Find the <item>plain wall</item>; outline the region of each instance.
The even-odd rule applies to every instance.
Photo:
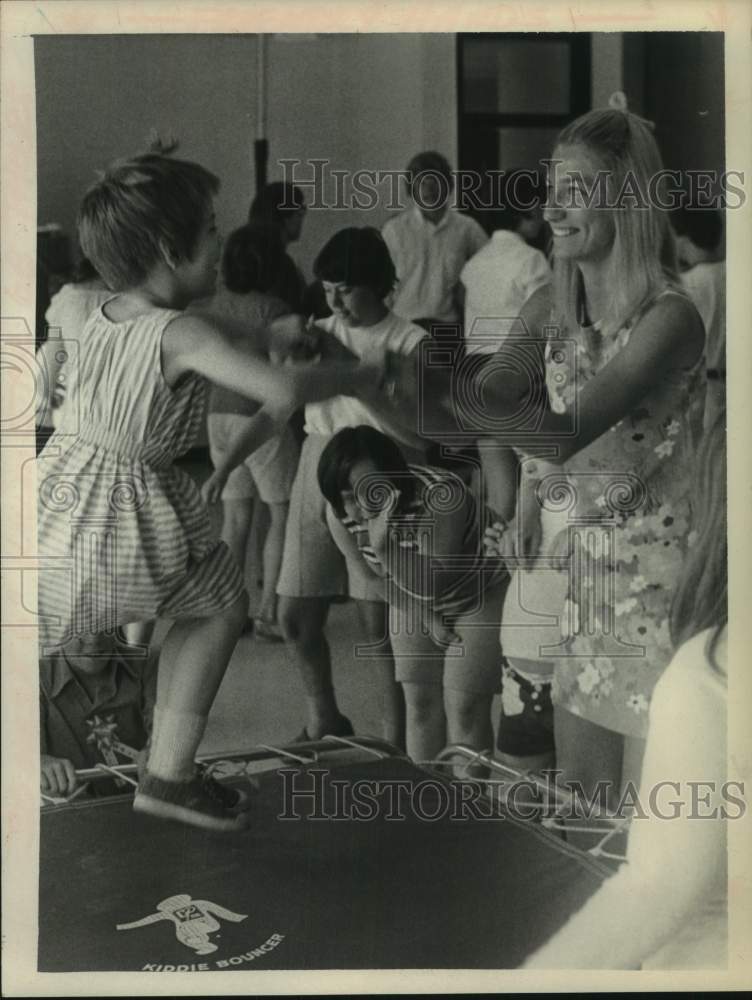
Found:
[[[591,107],[596,108],[603,108],[608,106],[609,99],[614,92],[624,90],[624,35],[618,31],[611,33],[593,33],[591,43]]]
[[[39,224],[58,222],[72,235],[78,202],[97,171],[117,157],[144,148],[151,129],[180,138],[179,155],[199,161],[221,177],[222,189],[217,204],[217,219],[225,234],[244,221],[255,187],[253,144],[257,136],[257,35],[66,36],[35,39]],[[438,148],[456,164],[456,76],[454,35],[349,34],[266,38],[267,132],[270,147],[269,180],[282,179],[279,159],[328,159],[331,169],[403,169],[411,156],[423,148]],[[389,213],[381,203],[372,211],[310,210],[300,243],[290,249],[307,273],[324,240],[343,225],[382,225]],[[311,176],[303,166],[299,176]]]
[[[37,102],[38,224],[57,222],[72,234],[78,202],[97,173],[115,158],[144,149],[151,129],[180,138],[179,156],[197,160],[220,176],[222,185],[217,214],[220,225],[226,228],[246,211],[253,187],[252,144],[255,113],[255,43],[252,36],[48,36],[35,39],[35,61]]]
[[[592,107],[606,107],[610,96],[616,90],[625,91],[630,109],[653,122],[665,165],[671,169],[723,171],[725,159],[725,106],[723,34],[718,32],[649,32],[645,33],[595,33],[592,37]]]

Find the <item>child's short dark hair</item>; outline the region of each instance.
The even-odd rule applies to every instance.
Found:
[[[222,273],[224,284],[228,290],[235,293],[244,294],[254,291],[266,293],[281,282],[287,265],[292,266],[280,242],[276,230],[246,225],[235,230],[228,238],[224,247],[222,262]]]
[[[711,207],[694,207],[690,205],[676,209],[672,214],[671,219],[673,227],[678,235],[685,236],[698,248],[707,251],[713,251],[717,249],[721,240],[723,225],[721,213],[719,209]]]
[[[351,489],[350,476],[352,469],[359,461],[368,460],[373,462],[380,477],[401,493],[400,506],[411,503],[414,495],[414,481],[406,476],[408,465],[399,447],[391,438],[374,428],[367,425],[343,428],[331,438],[322,452],[317,469],[317,476],[320,490],[339,518],[344,518],[345,514],[341,493]]]
[[[455,182],[449,161],[439,152],[431,150],[416,154],[407,165],[408,183],[411,190],[420,174],[431,174],[440,176],[444,179],[450,192]]]
[[[286,216],[305,210],[306,206],[305,198],[301,189],[292,183],[276,181],[268,184],[256,195],[250,206],[248,220],[253,225],[280,227]]]
[[[177,262],[192,258],[213,197],[219,189],[219,179],[200,165],[161,154],[150,153],[114,163],[99,181],[92,186],[83,198],[78,215],[78,232],[82,249],[110,288],[115,292],[139,285],[167,253]]]
[[[396,272],[387,246],[378,230],[371,227],[353,227],[340,230],[326,243],[314,262],[314,273],[317,279],[333,283],[345,283],[352,286],[367,286],[382,300],[393,290],[396,279]]]

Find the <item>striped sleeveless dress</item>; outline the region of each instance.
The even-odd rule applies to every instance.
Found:
[[[393,514],[390,522],[398,540],[399,551],[405,554],[406,560],[398,579],[386,569],[388,602],[393,605],[404,602],[405,597],[450,620],[477,610],[482,593],[505,580],[508,574],[504,564],[500,560],[485,556],[483,541],[487,518],[481,515],[482,508],[471,489],[459,476],[447,470],[431,468],[427,466],[409,465],[409,471],[418,482],[415,498],[405,509]],[[441,516],[461,510],[464,522],[461,537],[451,557],[441,556],[442,570],[430,574],[424,564],[410,568],[410,553],[422,556],[434,555],[431,544],[432,532],[440,527]],[[382,562],[370,544],[367,527],[346,515],[341,521],[355,539],[362,558],[378,572],[382,569]]]
[[[241,575],[228,548],[212,536],[208,511],[192,478],[172,464],[195,444],[204,419],[206,382],[192,373],[171,390],[161,372],[161,342],[165,327],[182,313],[156,308],[124,322],[113,322],[105,316],[106,303],[91,315],[80,336],[79,364],[71,368],[65,417],[37,459],[40,653],[44,655],[71,636],[111,631],[122,624],[161,616],[169,618],[208,617],[232,605],[244,590]]]

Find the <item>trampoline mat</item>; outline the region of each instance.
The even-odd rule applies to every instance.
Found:
[[[199,971],[265,969],[513,968],[557,929],[598,887],[607,871],[538,827],[498,816],[482,820],[447,808],[443,780],[400,757],[333,765],[326,771],[274,769],[262,778],[249,830],[228,835],[211,833],[133,813],[130,798],[102,799],[41,813],[38,965],[41,972],[154,970]],[[353,784],[366,781],[379,783],[361,814],[376,813],[369,818],[351,818]],[[395,806],[393,781],[414,789],[421,783],[420,810],[411,807],[409,794]],[[290,799],[290,790],[311,790],[317,780],[316,817],[311,815],[313,796]],[[387,803],[384,782],[393,789]],[[299,818],[279,818],[294,811]]]

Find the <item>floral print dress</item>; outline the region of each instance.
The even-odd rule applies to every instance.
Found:
[[[560,637],[539,652],[555,663],[552,700],[569,711],[609,730],[644,738],[652,689],[673,655],[669,626],[670,609],[690,534],[690,509],[695,450],[702,427],[703,387],[700,360],[692,369],[671,372],[643,398],[638,408],[560,466],[548,465],[538,487],[544,536],[548,541],[549,564],[558,578],[564,605],[558,619]],[[546,345],[546,380],[553,411],[576,415],[576,393],[627,345],[646,307],[620,330],[603,336],[596,327],[582,327]],[[661,295],[681,294],[667,288]]]

